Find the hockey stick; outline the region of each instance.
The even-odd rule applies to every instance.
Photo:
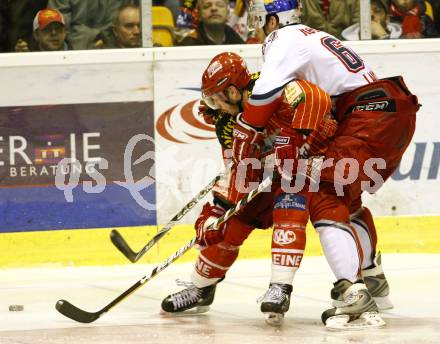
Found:
[[[176,260],[180,257],[192,247],[193,247],[196,241],[196,238],[194,238],[182,247],[162,263],[153,269],[149,275],[146,275],[117,297],[106,306],[97,312],[87,312],[77,307],[65,300],[58,300],[55,307],[60,313],[69,318],[78,322],[85,323],[90,323],[95,321],[143,285],[149,281]],[[236,206],[230,209],[212,224],[209,226],[211,231],[226,221],[232,216],[242,209],[256,196],[270,186],[271,182],[271,178],[269,177],[259,184],[259,186],[238,202]]]
[[[221,173],[214,177],[208,185],[204,188],[185,205],[163,228],[138,252],[134,252],[129,246],[126,241],[119,232],[115,229],[112,230],[110,234],[110,238],[115,247],[127,258],[133,263],[135,263],[153,246],[168,232],[172,229],[172,227],[198,203],[214,186],[217,181],[222,177],[224,173]]]

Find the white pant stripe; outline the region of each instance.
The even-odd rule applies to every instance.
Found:
[[[212,262],[205,257],[204,257],[201,253],[199,257],[204,261],[205,261],[205,263],[209,264],[209,265],[222,270],[228,270],[229,268],[221,266]]]
[[[304,253],[304,250],[294,249],[275,248],[272,248],[272,253],[296,253],[301,254],[299,253]]]

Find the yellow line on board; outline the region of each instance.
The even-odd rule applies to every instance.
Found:
[[[39,266],[45,265],[62,266],[111,265],[129,263],[109,240],[110,229],[81,229],[73,230],[42,231],[21,233],[0,233],[0,268]],[[378,232],[378,248],[385,253],[440,253],[440,216],[423,216],[419,217],[379,217],[375,219]],[[139,261],[145,263],[161,262],[193,237],[194,231],[191,225],[179,225],[174,228]],[[244,243],[240,253],[240,259],[263,258],[270,258],[271,230],[255,230]],[[118,228],[131,247],[136,251],[142,248],[157,230],[156,225],[146,227],[136,227]],[[312,227],[308,225],[306,255],[322,255],[318,237]],[[197,250],[191,250],[178,261],[195,261]]]

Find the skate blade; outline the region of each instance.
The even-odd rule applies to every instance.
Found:
[[[284,314],[270,312],[268,313],[264,313],[265,318],[265,322],[270,326],[278,327],[282,325],[284,320]]]
[[[390,300],[389,296],[386,296],[382,297],[373,297],[373,298],[377,305],[379,310],[386,310],[394,308],[394,307]]]
[[[336,331],[357,330],[361,330],[371,328],[381,328],[386,325],[385,321],[381,318],[377,312],[365,312],[357,319],[349,322],[349,315],[338,315],[331,317],[327,320],[325,325],[327,329]]]
[[[169,317],[175,317],[186,316],[197,315],[205,313],[209,311],[210,307],[211,306],[200,306],[181,312],[167,312],[161,309],[160,313],[162,316]]]

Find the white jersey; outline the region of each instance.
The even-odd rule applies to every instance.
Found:
[[[377,80],[376,76],[369,66],[354,52],[345,46],[336,38],[325,32],[313,29],[304,25],[291,25],[273,32],[267,37],[263,46],[263,56],[264,62],[261,70],[261,74],[253,89],[254,100],[258,103],[264,102],[264,98],[268,100],[274,96],[280,88],[293,79],[302,79],[314,83],[324,90],[331,96],[336,96]]]

